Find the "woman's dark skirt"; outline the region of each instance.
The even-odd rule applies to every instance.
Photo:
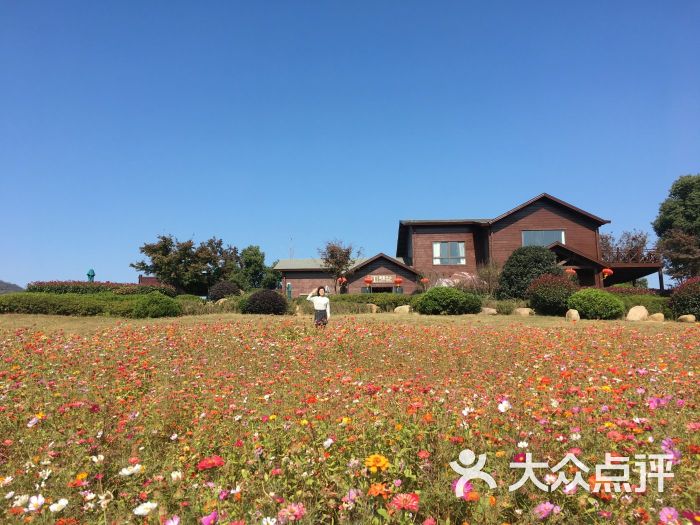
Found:
[[[316,326],[322,325],[326,325],[328,321],[327,316],[327,311],[325,310],[314,310],[314,322]]]

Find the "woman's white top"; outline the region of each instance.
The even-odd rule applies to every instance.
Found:
[[[312,290],[307,297],[307,300],[312,302],[315,310],[326,310],[327,316],[330,319],[330,299],[326,296],[312,296],[314,292]]]

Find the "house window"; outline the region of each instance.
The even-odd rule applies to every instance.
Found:
[[[563,230],[526,230],[522,232],[522,246],[547,246],[555,242],[559,242],[565,245],[565,234]]]
[[[450,242],[433,242],[433,265],[462,265],[466,264],[465,253],[465,242],[448,241]]]

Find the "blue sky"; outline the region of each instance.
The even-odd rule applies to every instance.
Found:
[[[365,254],[394,253],[399,219],[493,217],[544,191],[614,222],[603,230],[648,229],[675,178],[700,171],[700,7],[699,1],[487,2],[42,2],[11,0],[0,4],[0,220],[3,242],[0,279],[23,285],[32,280],[83,279],[91,266],[100,280],[135,281],[137,274],[128,264],[140,258],[138,247],[163,232],[200,241],[215,235],[236,246],[260,244],[270,262],[277,258],[314,256],[326,240],[338,238],[363,248]]]

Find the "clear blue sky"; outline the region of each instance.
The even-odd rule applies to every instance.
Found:
[[[647,229],[674,179],[700,170],[700,1],[659,1],[530,2],[305,2],[45,2],[6,0],[0,6],[0,216],[2,236],[0,279],[24,285],[31,280],[82,279],[92,266],[99,280],[134,281],[137,275],[128,265],[139,258],[138,246],[164,232],[201,241],[214,235],[240,247],[260,244],[268,259],[315,256],[323,242],[335,237],[362,247],[367,256],[382,251],[394,255],[399,219],[492,217],[544,191],[614,222],[604,230]]]

